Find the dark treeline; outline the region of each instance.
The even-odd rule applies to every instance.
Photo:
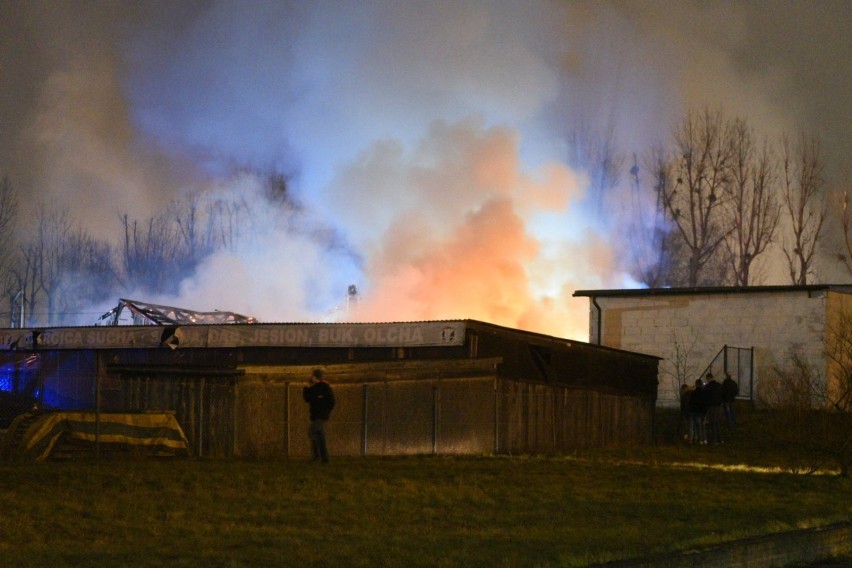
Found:
[[[116,213],[116,237],[111,241],[95,238],[65,212],[57,210],[43,203],[38,204],[34,218],[25,220],[19,218],[20,205],[13,181],[4,176],[0,189],[0,280],[7,309],[0,311],[5,321],[0,326],[73,325],[94,325],[100,314],[92,310],[114,302],[127,293],[138,292],[153,296],[176,294],[182,277],[190,274],[204,258],[217,251],[234,249],[252,229],[253,206],[249,196],[236,194],[226,197],[195,194],[170,204],[166,210],[146,218],[137,218],[126,212]],[[262,185],[262,195],[266,205],[286,209],[297,208],[289,195],[286,176],[278,173],[260,174],[244,171],[237,173],[258,179]]]

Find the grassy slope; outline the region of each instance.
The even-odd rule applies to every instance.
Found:
[[[778,454],[735,439],[719,448],[664,445],[634,450],[598,450],[572,456],[532,457],[433,457],[336,459],[326,467],[301,461],[108,461],[81,463],[0,464],[0,566],[511,566],[574,566],[665,551],[684,550],[738,538],[852,519],[852,482],[829,475],[801,476],[770,469],[720,468],[716,464],[774,465]]]

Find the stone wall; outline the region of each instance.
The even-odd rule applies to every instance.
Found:
[[[685,376],[694,381],[725,345],[755,349],[754,384],[775,365],[783,364],[791,348],[795,347],[824,374],[823,340],[825,333],[827,299],[832,292],[774,291],[770,292],[650,295],[598,297],[597,302],[603,310],[601,343],[607,346],[661,357],[659,376],[658,402],[662,406],[676,405],[678,376]],[[590,337],[593,343],[598,336],[596,311],[593,306],[590,316]]]

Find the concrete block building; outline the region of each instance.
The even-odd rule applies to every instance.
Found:
[[[575,292],[574,297],[588,297],[590,310],[589,326],[591,343],[660,357],[658,405],[671,406],[677,404],[677,391],[680,382],[693,381],[709,371],[717,375],[729,371],[740,383],[740,398],[757,398],[761,378],[777,366],[784,366],[793,351],[799,352],[823,378],[829,375],[829,363],[824,353],[828,327],[844,313],[852,311],[852,285],[807,285],[803,286],[771,286],[606,290],[584,290]]]

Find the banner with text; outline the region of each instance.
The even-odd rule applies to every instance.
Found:
[[[83,328],[49,328],[37,330],[16,329],[0,330],[0,348],[10,350],[127,348],[152,348],[167,347],[173,349],[192,347],[406,347],[425,346],[463,346],[465,339],[465,324],[460,321],[444,322],[391,323],[289,324],[250,324],[178,326],[126,326]]]

